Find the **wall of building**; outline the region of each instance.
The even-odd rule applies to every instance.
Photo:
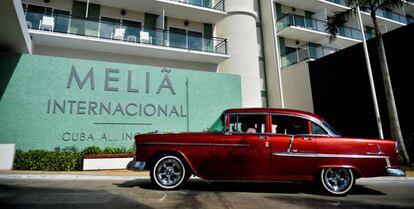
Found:
[[[284,91],[285,108],[301,110],[309,112],[314,112],[313,105],[311,84],[310,83],[309,68],[307,62],[300,62],[302,63],[295,64],[287,67],[282,70],[283,87]]]
[[[345,136],[378,138],[378,132],[371,91],[364,56],[362,44],[359,44],[314,61],[309,65],[314,104],[315,113],[324,117]],[[401,52],[402,48],[410,49],[414,47],[414,24],[411,24],[383,35],[390,76],[392,82],[394,95],[401,126],[402,133],[412,160],[414,152],[414,126],[412,120],[414,103],[412,99],[412,92],[413,92],[411,71],[412,67],[412,54]],[[385,97],[382,75],[379,63],[375,40],[371,39],[368,43],[368,45],[376,91],[384,134],[386,138],[390,137],[388,114]]]
[[[162,67],[168,67],[184,69],[189,69],[202,71],[213,72],[217,72],[217,64],[201,63],[180,61],[178,60],[171,60],[159,58],[142,57],[138,56],[127,55],[110,53],[106,53],[94,51],[90,51],[71,49],[54,47],[42,46],[34,46],[34,54],[72,58],[90,60],[104,61],[120,63],[137,64],[148,65]]]
[[[24,54],[15,54],[0,52],[0,64],[3,68],[0,72],[0,144],[15,143],[17,149],[47,149],[52,150],[56,147],[64,147],[73,146],[80,148],[91,146],[131,147],[134,141],[133,137],[135,133],[143,133],[157,130],[161,132],[192,131],[201,131],[213,123],[224,109],[241,107],[240,76],[179,69],[171,67],[160,67],[140,64],[136,65],[88,60]]]
[[[256,26],[257,13],[254,10],[254,0],[226,0],[226,10],[228,14],[225,18],[216,24],[216,34],[220,37],[227,38],[228,48],[228,52],[231,56],[230,58],[219,64],[219,73],[234,74],[241,76],[242,87],[243,107],[262,107],[259,67]]]
[[[130,20],[137,21],[141,22],[141,25],[145,27],[144,21],[145,17],[145,13],[135,11],[127,10],[125,15],[121,15],[120,13],[121,9],[117,8],[110,7],[101,5],[100,8],[100,16],[103,17],[107,17],[117,19],[126,19]]]

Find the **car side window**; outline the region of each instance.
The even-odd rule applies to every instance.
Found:
[[[266,115],[237,114],[230,114],[230,123],[229,132],[234,133],[265,133]]]
[[[287,134],[291,135],[304,134],[309,134],[309,129],[308,120],[299,117],[282,115],[272,115],[272,133],[275,134]]]
[[[323,135],[328,135],[328,133],[319,125],[313,122],[312,123],[312,134]]]

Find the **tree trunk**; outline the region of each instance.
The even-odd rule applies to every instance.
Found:
[[[383,79],[383,83],[385,91],[387,107],[390,125],[391,138],[399,142],[400,154],[401,159],[405,160],[405,162],[410,163],[410,160],[408,155],[406,149],[402,135],[396,106],[392,87],[385,51],[385,47],[384,47],[382,35],[379,29],[377,21],[375,12],[371,12],[371,17],[373,22],[376,35],[376,43],[378,52],[382,75]],[[372,11],[374,11],[371,7]]]
[[[408,156],[402,135],[400,127],[398,115],[395,101],[392,86],[388,68],[386,56],[382,37],[381,35],[376,38],[376,42],[379,55],[379,59],[382,73],[383,80],[385,92],[388,112],[390,123],[390,127],[391,135],[392,139],[397,140],[400,146],[401,153],[403,158],[408,164],[410,161],[409,156]]]

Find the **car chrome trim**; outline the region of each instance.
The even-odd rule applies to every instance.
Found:
[[[319,155],[312,153],[278,153],[274,152],[276,153],[272,153],[272,155],[277,156],[293,157],[316,157]]]
[[[133,165],[132,169],[135,170],[141,171],[144,170],[146,163],[147,162],[139,161],[135,161],[135,163]]]
[[[290,141],[288,146],[287,153],[290,153],[291,151],[292,146],[294,141],[294,137],[292,134],[290,137]]]
[[[164,145],[181,146],[222,146],[239,147],[248,147],[251,145],[247,144],[229,144],[207,143],[185,143],[167,142],[144,142],[138,145]]]
[[[181,146],[209,146],[212,144],[208,143],[184,143],[168,142],[144,142],[140,144],[137,145],[164,145]]]
[[[318,154],[317,158],[318,157],[323,158],[371,158],[388,159],[389,157],[390,156],[385,156],[367,155],[362,155],[344,154]]]
[[[301,153],[281,152],[275,152],[271,155],[277,156],[296,157],[309,157],[328,158],[366,158],[368,159],[372,158],[381,159],[385,159],[388,167],[390,164],[389,160],[389,156],[381,156],[365,155],[339,154],[325,154],[305,153]]]
[[[405,171],[401,170],[402,169],[392,168],[388,168],[386,169],[387,171],[388,176],[398,176],[402,177],[406,176],[406,175]]]
[[[210,144],[213,146],[226,146],[241,147],[248,147],[251,145],[247,144]]]

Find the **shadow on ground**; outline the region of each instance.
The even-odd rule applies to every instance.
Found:
[[[0,206],[2,209],[27,208],[58,209],[62,209],[77,208],[75,209],[92,208],[106,209],[113,208],[121,208],[125,209],[130,208],[136,208],[149,209],[153,208],[141,203],[136,200],[130,199],[126,197],[113,194],[106,190],[100,189],[96,190],[82,189],[74,189],[50,187],[31,187],[19,185],[0,184]]]
[[[267,182],[229,181],[209,181],[197,179],[191,179],[185,184],[181,188],[182,190],[203,191],[226,192],[243,192],[266,193],[274,193],[295,194],[300,193],[322,195],[327,195],[321,191],[319,186],[311,183],[305,182]],[[120,187],[139,187],[145,189],[153,190],[157,190],[157,188],[151,184],[150,180],[137,179],[124,182],[116,185]],[[348,193],[354,195],[387,195],[379,191],[368,188],[364,186],[359,185],[355,185],[353,189]]]

